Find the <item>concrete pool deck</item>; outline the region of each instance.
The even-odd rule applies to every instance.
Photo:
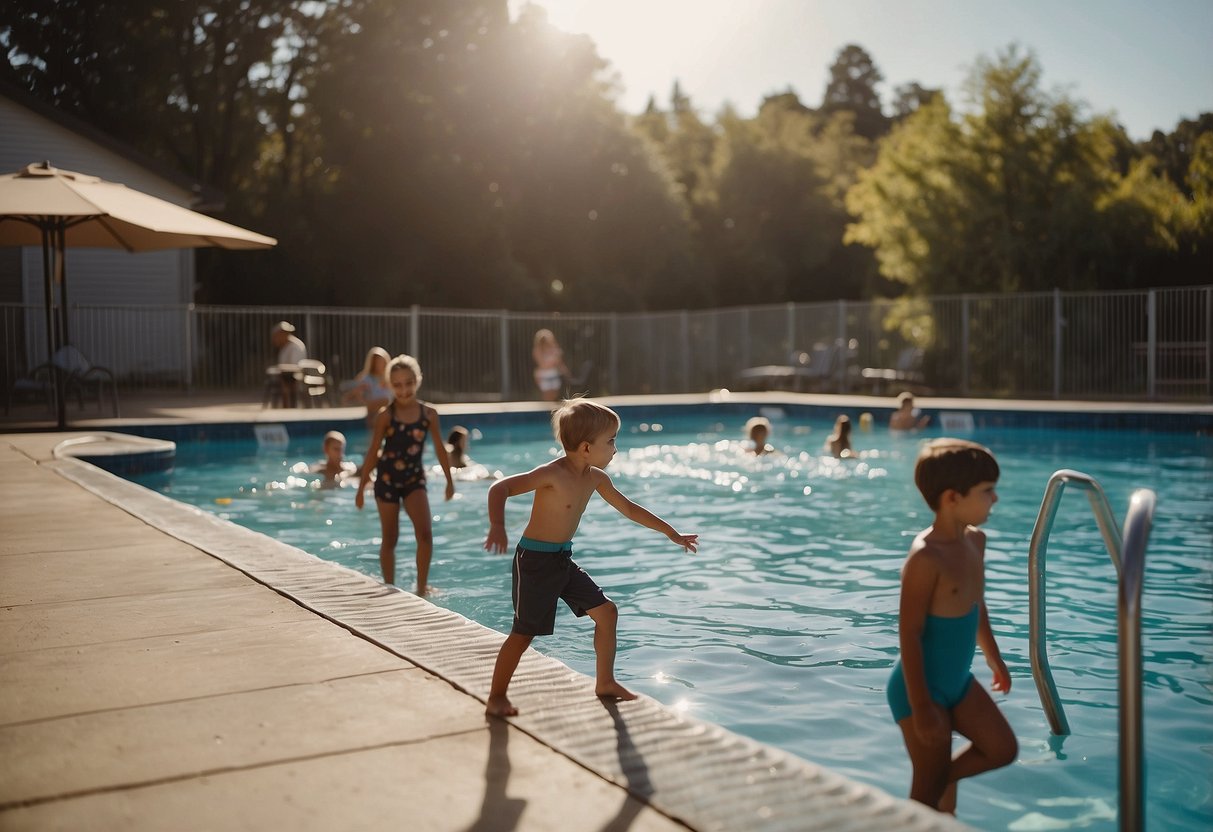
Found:
[[[74,432],[0,435],[0,773],[0,829],[298,829],[539,830],[579,827],[607,830],[961,829],[959,823],[786,754],[673,712],[650,699],[606,707],[592,696],[592,682],[550,658],[529,652],[512,689],[525,712],[513,721],[484,721],[482,701],[500,634],[363,576],[179,504],[54,451],[66,439],[109,445],[88,436],[134,424],[358,420],[357,409],[264,411],[256,404],[157,400],[140,412],[125,404],[126,420],[76,420]],[[755,404],[789,400],[874,408],[888,399],[739,396]],[[482,412],[486,405],[441,405],[442,413]],[[1159,412],[1213,412],[1208,406],[1156,406]]]
[[[54,453],[61,442],[97,435],[96,431],[0,435],[0,500],[4,506],[0,558],[0,827],[6,829],[278,829],[556,830],[570,827],[609,830],[964,829],[960,823],[766,746],[675,713],[650,699],[605,706],[592,695],[592,680],[532,650],[523,661],[511,691],[525,713],[507,722],[482,717],[489,672],[501,635],[410,595],[148,491],[83,462]],[[250,421],[248,410],[223,408],[194,418],[209,421],[222,409],[236,420]]]

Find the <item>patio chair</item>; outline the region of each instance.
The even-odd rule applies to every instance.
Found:
[[[74,345],[68,344],[58,348],[49,361],[34,368],[27,378],[19,379],[13,385],[12,392],[14,396],[44,398],[49,408],[53,406],[55,383],[61,379],[63,394],[67,399],[75,398],[79,407],[83,409],[85,398],[95,400],[99,411],[104,407],[104,400],[107,392],[112,403],[112,415],[118,418],[120,409],[115,377],[110,369],[93,363]]]
[[[743,369],[738,373],[739,387],[749,390],[787,390],[800,392],[819,389],[834,378],[838,370],[838,361],[842,348],[838,342],[831,344],[818,343],[808,352],[796,350],[789,354],[788,363],[783,365],[764,365]]]
[[[883,393],[887,385],[896,384],[903,386],[923,385],[924,377],[922,372],[923,350],[917,347],[906,347],[901,350],[893,367],[885,368],[866,367],[861,370],[861,375],[873,394]]]
[[[299,363],[299,378],[300,392],[307,407],[315,407],[319,405],[330,406],[329,393],[330,385],[325,363],[315,359],[301,359]]]

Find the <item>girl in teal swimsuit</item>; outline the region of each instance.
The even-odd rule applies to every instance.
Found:
[[[399,532],[399,514],[402,505],[413,525],[416,543],[417,593],[423,596],[428,590],[428,574],[432,553],[432,530],[424,468],[421,457],[427,433],[432,436],[436,454],[446,479],[445,499],[450,500],[455,492],[448,455],[442,437],[438,414],[434,408],[415,398],[422,376],[418,362],[410,356],[400,355],[388,364],[388,377],[393,393],[393,400],[374,417],[370,447],[363,463],[355,503],[360,510],[364,504],[364,493],[373,471],[375,475],[374,491],[381,524],[380,564],[385,584],[395,584],[395,549]]]

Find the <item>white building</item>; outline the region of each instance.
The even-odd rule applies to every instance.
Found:
[[[181,334],[186,306],[193,302],[195,287],[194,251],[189,249],[130,254],[116,249],[68,248],[65,260],[68,307],[89,306],[87,313],[75,309],[70,318],[69,337],[94,363],[110,367],[119,377],[130,374],[182,378],[185,349]],[[59,111],[15,87],[0,82],[0,173],[11,173],[38,162],[115,181],[182,206],[198,208],[203,191],[197,184],[71,115]],[[3,331],[3,370],[10,379],[46,360],[43,255],[40,247],[0,247],[0,327]],[[132,306],[142,306],[137,333],[126,323]],[[214,203],[215,192],[208,192],[206,201]],[[160,315],[147,307],[163,307]]]

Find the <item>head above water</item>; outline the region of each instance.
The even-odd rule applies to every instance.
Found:
[[[346,438],[343,433],[334,430],[325,434],[322,443],[322,448],[326,458],[336,461],[340,461],[344,454],[346,443]]]
[[[920,452],[915,466],[914,481],[932,511],[939,511],[941,497],[945,491],[952,490],[964,497],[975,486],[984,482],[997,482],[1000,474],[999,466],[992,453],[985,447],[970,441],[953,438],[940,438],[927,443]]]
[[[771,426],[769,421],[766,417],[760,416],[756,416],[747,420],[744,429],[745,435],[750,439],[756,442],[763,441],[769,436]]]
[[[563,402],[562,406],[553,413],[552,424],[555,437],[567,453],[577,450],[583,442],[592,443],[603,434],[609,431],[618,431],[621,423],[619,416],[610,408],[588,399],[571,399]]]

